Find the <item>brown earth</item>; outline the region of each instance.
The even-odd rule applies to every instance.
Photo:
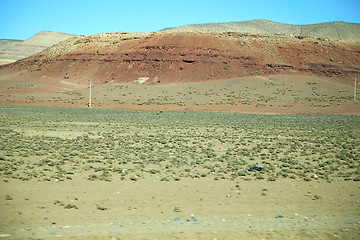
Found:
[[[12,64],[0,67],[0,74],[11,72],[14,78],[30,77],[37,78],[44,76],[59,79],[64,79],[74,83],[83,83],[92,75],[96,83],[117,82],[132,82],[140,78],[147,79],[147,84],[202,81],[212,79],[222,79],[257,75],[298,74],[307,75],[312,74],[331,77],[353,78],[353,74],[360,71],[360,44],[356,42],[349,42],[331,41],[313,38],[295,37],[270,35],[266,36],[250,35],[234,33],[175,32],[175,33],[146,33],[136,34],[110,33],[76,37],[67,40],[45,50],[40,53]]]
[[[353,101],[354,73],[360,72],[360,42],[333,41],[308,37],[294,37],[282,35],[253,35],[219,32],[161,32],[157,33],[108,33],[75,37],[47,49],[38,54],[9,65],[0,66],[0,104],[55,106],[71,106],[86,107],[88,102],[88,92],[89,76],[93,76],[93,107],[162,110],[186,110],[276,113],[316,113],[359,114],[359,105]]]
[[[276,76],[258,76],[219,80],[213,80],[185,83],[177,83],[149,85],[136,83],[117,83],[97,84],[92,87],[92,108],[99,108],[151,110],[180,110],[213,111],[250,113],[311,113],[334,114],[345,114],[360,115],[360,102],[353,100],[354,85],[353,80],[312,76],[286,75]],[[0,105],[41,106],[68,107],[86,107],[89,102],[89,89],[87,84],[76,84],[66,79],[62,80],[46,77],[35,79],[27,78],[10,80],[6,75],[0,78]],[[357,99],[360,97],[358,90]]]

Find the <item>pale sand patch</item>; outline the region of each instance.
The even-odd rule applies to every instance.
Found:
[[[355,237],[359,235],[359,201],[360,197],[358,184],[354,182],[327,183],[323,182],[308,182],[293,180],[279,180],[275,182],[259,181],[248,181],[237,183],[229,180],[215,181],[209,178],[199,179],[185,179],[178,182],[161,182],[156,176],[147,178],[136,182],[115,180],[110,183],[104,182],[90,182],[80,177],[67,182],[28,182],[12,181],[1,185],[1,234],[10,234],[11,238],[48,238],[57,236],[66,237],[76,237],[95,236],[102,237],[122,235],[131,239],[143,236],[177,236],[184,239],[187,235],[202,239],[210,236],[226,239],[228,234],[235,236],[249,236],[255,239],[259,236],[286,237],[292,236],[310,238],[317,236],[338,236],[349,234]],[[65,209],[54,201],[77,205],[78,209]],[[6,194],[12,195],[13,200],[3,200]],[[314,195],[318,195],[322,198],[314,200]],[[102,206],[107,210],[98,210],[98,206]],[[233,186],[240,185],[240,190]]]

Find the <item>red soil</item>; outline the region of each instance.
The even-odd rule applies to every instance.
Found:
[[[87,107],[89,76],[93,76],[95,103],[93,107],[138,109],[147,110],[183,110],[273,113],[309,113],[360,114],[359,103],[352,101],[354,73],[360,72],[360,42],[329,41],[324,39],[274,35],[263,36],[234,33],[194,32],[174,32],[172,33],[108,33],[76,37],[69,39],[28,58],[0,67],[0,104],[11,105],[29,105],[79,107]],[[261,102],[261,96],[273,99],[265,103]],[[162,103],[147,103],[159,98]],[[126,85],[126,89],[120,89],[121,85]],[[147,88],[141,85],[154,85]],[[165,95],[169,100],[164,100]]]
[[[180,82],[189,82],[257,75],[298,74],[312,74],[329,77],[336,76],[349,79],[356,72],[360,72],[360,43],[335,41],[312,38],[301,38],[286,36],[255,36],[233,33],[216,33],[176,32],[174,33],[163,33],[135,34],[113,33],[101,34],[71,38],[40,53],[12,64],[0,66],[0,75],[10,72],[15,73],[15,78],[28,77],[36,78],[44,76],[76,83],[84,83],[92,74],[95,83],[118,82],[131,82],[139,78],[148,78],[146,84]]]

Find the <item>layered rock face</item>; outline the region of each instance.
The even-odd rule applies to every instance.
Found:
[[[317,38],[279,35],[254,35],[226,32],[159,32],[157,33],[107,33],[85,36],[74,37],[51,47],[35,55],[12,64],[0,67],[0,73],[10,71],[37,77],[45,76],[60,79],[66,79],[75,83],[80,83],[88,80],[92,75],[95,83],[118,82],[138,82],[144,84],[156,84],[176,82],[201,81],[212,79],[222,79],[255,75],[292,74],[313,74],[327,76],[340,76],[346,78],[352,77],[354,72],[360,72],[360,43],[335,41]]]

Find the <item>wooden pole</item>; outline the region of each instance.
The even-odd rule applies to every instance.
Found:
[[[92,76],[89,77],[90,81],[89,94],[89,100],[88,107],[91,108],[91,86]]]
[[[356,101],[356,87],[357,77],[357,73],[355,73],[355,77],[354,86],[354,101]]]

